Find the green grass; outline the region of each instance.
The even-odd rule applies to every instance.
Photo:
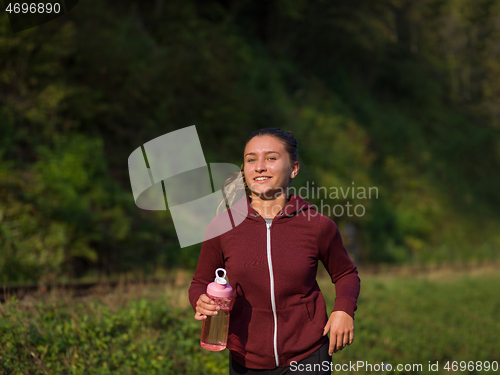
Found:
[[[447,373],[443,368],[448,361],[500,361],[500,324],[498,318],[500,314],[500,275],[498,271],[484,269],[478,272],[458,273],[451,271],[441,271],[425,276],[361,276],[362,286],[355,321],[355,342],[346,349],[334,355],[332,362],[342,364],[357,361],[367,362],[371,364],[390,363],[393,367],[393,373],[399,374],[418,373],[428,373],[429,360],[433,365],[438,361],[440,373]],[[397,364],[423,364],[423,371],[395,371]],[[321,285],[330,307],[333,302],[333,289],[327,284]],[[472,371],[463,373],[477,373]]]
[[[121,287],[113,291],[96,290],[91,296],[76,298],[64,293],[53,293],[24,298],[19,301],[12,299],[0,306],[0,374],[227,374],[227,350],[215,353],[203,350],[199,344],[201,323],[193,319],[193,313],[187,301],[187,284],[180,286],[147,286]],[[355,339],[352,345],[333,355],[333,364],[347,364],[359,361],[370,364],[391,363],[395,374],[428,373],[428,362],[439,364],[440,373],[447,373],[443,368],[447,361],[500,361],[500,325],[497,318],[500,314],[500,272],[484,268],[479,271],[462,272],[440,271],[423,276],[365,275],[361,272],[362,287],[355,319]],[[321,277],[320,282],[329,309],[333,308],[334,288],[327,279]],[[397,364],[423,364],[423,371],[395,371]],[[367,373],[360,367],[356,373]],[[465,371],[470,374],[479,372]]]

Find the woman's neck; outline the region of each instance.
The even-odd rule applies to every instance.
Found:
[[[282,194],[278,196],[274,199],[262,199],[257,195],[252,194],[250,197],[251,201],[252,208],[259,213],[262,217],[269,218],[274,218],[286,204],[288,202],[288,198],[286,194]]]

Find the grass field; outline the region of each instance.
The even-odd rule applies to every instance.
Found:
[[[199,346],[201,323],[193,319],[193,313],[187,299],[189,277],[185,277],[172,286],[124,286],[111,290],[96,290],[89,296],[76,298],[67,293],[54,292],[26,297],[19,301],[13,298],[0,306],[0,374],[227,374],[227,350],[220,352],[207,352]],[[491,374],[493,360],[500,364],[500,295],[500,271],[495,267],[483,267],[478,269],[463,271],[444,270],[418,275],[363,274],[360,270],[362,286],[355,321],[355,339],[353,344],[342,351],[333,355],[333,366],[350,370],[335,373],[419,374],[451,372],[473,374],[482,372],[477,369],[480,363],[482,371],[489,365]],[[321,277],[319,282],[330,310],[334,306],[334,287],[327,278]],[[392,371],[382,371],[381,362],[392,365]],[[429,371],[429,365],[437,366],[439,371]],[[444,369],[448,362],[450,371]]]

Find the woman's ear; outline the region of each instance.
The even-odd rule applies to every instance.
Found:
[[[297,161],[295,161],[292,166],[291,178],[294,178],[298,173],[300,166],[299,162]]]

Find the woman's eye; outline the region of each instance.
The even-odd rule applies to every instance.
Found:
[[[253,159],[248,159],[247,162],[252,162],[255,160]]]
[[[273,157],[271,157],[267,159],[271,160],[275,160],[277,159]]]

